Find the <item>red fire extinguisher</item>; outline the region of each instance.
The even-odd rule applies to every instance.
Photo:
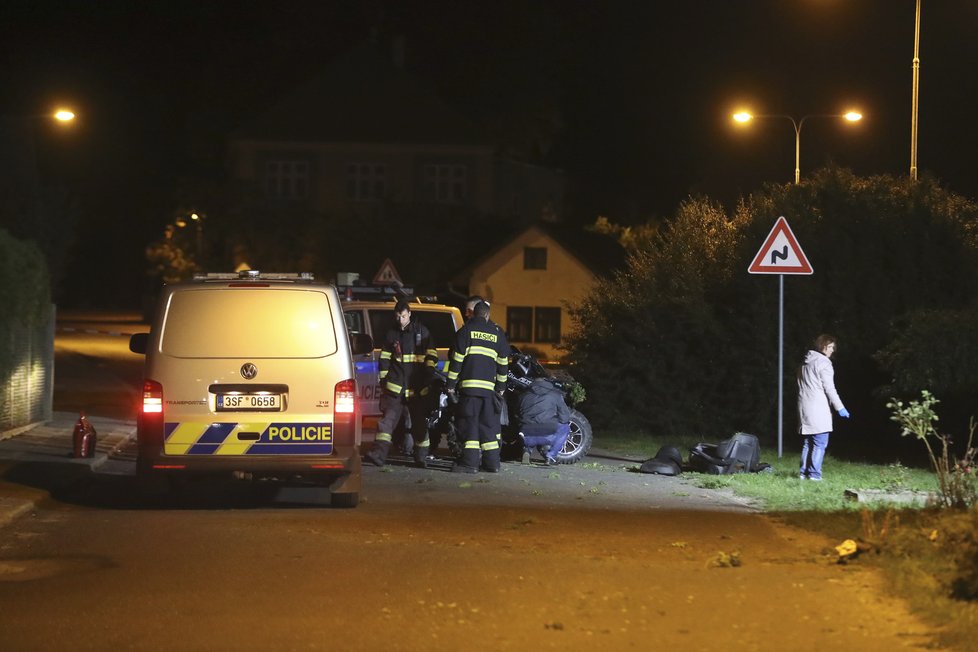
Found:
[[[90,458],[94,456],[97,439],[97,434],[95,429],[87,419],[83,411],[81,412],[79,418],[74,427],[73,434],[73,457],[78,458]]]

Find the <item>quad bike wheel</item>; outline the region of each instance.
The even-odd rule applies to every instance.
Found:
[[[557,457],[558,464],[573,464],[583,459],[590,451],[593,441],[592,427],[586,417],[577,410],[572,410],[570,421],[570,434],[564,446]]]

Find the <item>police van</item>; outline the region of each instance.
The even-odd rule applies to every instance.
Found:
[[[337,290],[305,273],[271,274],[250,270],[236,274],[207,274],[164,287],[149,332],[132,335],[129,349],[146,355],[142,399],[137,422],[137,476],[142,486],[158,486],[158,480],[201,474],[238,472],[239,476],[276,479],[328,487],[333,506],[353,507],[358,504],[361,485],[361,424],[353,356],[371,355],[372,343],[367,333],[349,334]]]
[[[391,296],[385,299],[382,291],[377,298],[368,300],[353,298],[357,295],[352,290],[344,295],[348,297],[343,303],[343,310],[349,332],[370,335],[377,348],[372,351],[355,356],[355,370],[359,394],[358,399],[362,410],[364,426],[368,431],[374,429],[381,414],[379,403],[381,389],[378,376],[379,372],[380,347],[388,330],[394,326],[394,314],[395,298]],[[457,307],[434,303],[425,303],[414,297],[410,302],[412,318],[419,321],[427,327],[439,356],[438,368],[447,372],[447,352],[454,342],[456,332],[463,324],[462,314]]]

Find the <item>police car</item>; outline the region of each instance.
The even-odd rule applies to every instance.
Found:
[[[365,333],[349,334],[336,287],[315,281],[311,274],[269,274],[251,270],[237,274],[208,274],[164,287],[149,332],[132,335],[129,349],[146,355],[142,400],[137,421],[137,477],[142,487],[159,487],[158,480],[197,474],[226,473],[316,484],[329,488],[332,506],[356,507],[361,485],[361,423],[353,358],[371,354],[373,344]]]
[[[385,334],[394,324],[393,312],[395,301],[393,295],[386,299],[380,290],[376,299],[368,300],[352,298],[357,295],[352,289],[343,296],[351,297],[343,301],[343,309],[348,330],[352,333],[369,335],[378,347],[382,344]],[[455,333],[463,324],[462,314],[457,307],[434,303],[426,303],[416,298],[409,300],[413,319],[418,320],[428,328],[439,355],[438,369],[447,371],[448,350],[454,341]],[[364,429],[368,431],[375,429],[377,420],[381,415],[379,404],[381,389],[378,378],[380,349],[376,347],[373,351],[354,356],[355,371],[357,380],[359,404],[362,410]]]

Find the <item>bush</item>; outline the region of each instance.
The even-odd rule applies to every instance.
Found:
[[[589,390],[588,412],[599,425],[637,429],[670,436],[694,435],[705,441],[734,430],[753,432],[770,442],[776,429],[776,378],[783,373],[786,431],[794,429],[795,368],[816,335],[826,331],[839,337],[840,350],[834,359],[839,390],[865,436],[839,439],[865,448],[866,452],[892,455],[894,434],[882,393],[894,377],[922,378],[926,366],[951,369],[943,376],[957,380],[974,367],[956,363],[948,346],[940,347],[945,325],[926,331],[926,340],[900,339],[899,355],[881,358],[893,364],[881,369],[876,356],[900,337],[899,325],[920,311],[965,311],[978,279],[978,205],[953,194],[927,178],[915,183],[885,175],[865,178],[834,168],[816,172],[800,184],[770,185],[747,199],[730,214],[708,199],[689,199],[667,223],[636,232],[619,229],[621,240],[631,249],[625,269],[612,280],[598,283],[590,295],[571,310],[579,327],[569,338],[569,358],[576,364],[575,375]],[[745,270],[779,215],[785,215],[816,272],[811,276],[785,278],[784,335],[785,370],[777,370],[778,283],[774,278],[750,275]],[[927,359],[926,351],[941,351],[941,360]]]
[[[43,255],[34,243],[19,240],[11,236],[6,230],[0,229],[0,304],[4,309],[0,317],[0,378],[9,378],[14,355],[12,338],[16,327],[37,325],[39,321],[46,318],[51,301],[48,271]]]
[[[975,423],[972,419],[964,455],[961,459],[955,458],[950,451],[951,436],[939,433],[934,425],[939,418],[933,408],[939,401],[928,390],[922,390],[920,401],[911,401],[905,405],[902,401],[892,399],[886,406],[893,411],[891,419],[901,425],[901,436],[912,435],[925,445],[932,467],[937,475],[942,505],[946,507],[969,508],[978,503],[978,485],[974,465],[975,450],[972,445]],[[939,447],[932,445],[931,440],[936,440]]]

